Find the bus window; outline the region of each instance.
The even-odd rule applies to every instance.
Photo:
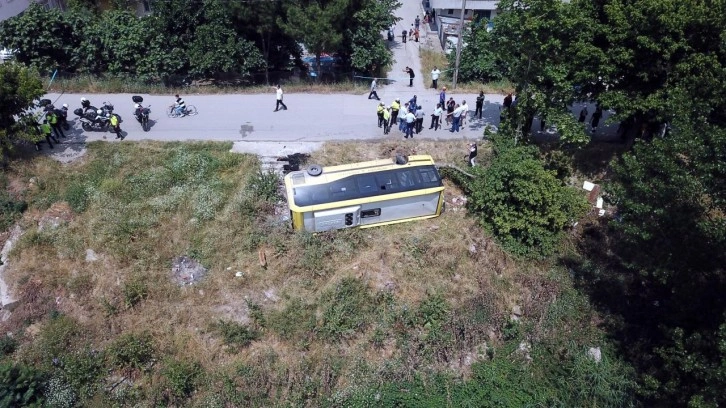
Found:
[[[357,178],[357,182],[359,189],[360,194],[366,196],[371,194],[375,194],[379,188],[377,184],[374,176],[370,175],[359,175]]]
[[[433,183],[438,181],[439,180],[437,176],[437,174],[434,168],[422,168],[418,170],[420,171],[419,172],[423,183]]]
[[[358,194],[357,189],[354,182],[351,178],[345,178],[334,182],[330,184],[329,190],[331,194],[331,198],[338,200],[343,200],[351,198],[355,198]]]
[[[380,190],[385,191],[398,190],[398,182],[393,172],[387,172],[376,175],[376,179],[378,180],[378,185],[380,185]]]
[[[406,171],[401,171],[397,173],[399,182],[402,188],[413,187],[415,183],[414,178],[413,172],[412,172],[408,170]]]

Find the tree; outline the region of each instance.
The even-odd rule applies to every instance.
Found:
[[[44,401],[43,394],[43,388],[45,385],[45,375],[33,367],[21,365],[15,365],[7,362],[0,364],[0,406],[7,407],[41,407]]]
[[[321,73],[320,58],[323,53],[336,51],[343,39],[341,23],[343,14],[347,12],[349,0],[331,0],[327,2],[319,2],[315,0],[308,1],[292,2],[287,6],[286,15],[286,20],[278,19],[278,25],[290,35],[298,39],[315,57],[316,71]]]
[[[24,130],[16,121],[16,117],[27,112],[35,106],[34,101],[38,100],[45,92],[39,74],[33,69],[27,68],[18,63],[7,63],[0,64],[0,151],[4,157],[16,141],[23,140],[31,140],[34,135]]]
[[[461,50],[459,69],[458,80],[463,81],[479,81],[486,82],[499,80],[503,78],[506,72],[506,65],[501,59],[496,51],[492,33],[488,32],[486,21],[477,21],[470,25],[470,29],[465,31],[464,36],[464,43],[468,45]],[[455,59],[456,55],[453,51],[449,56],[449,60],[450,66],[455,66]]]
[[[346,30],[342,52],[350,54],[352,67],[358,70],[370,72],[385,67],[391,63],[392,57],[380,33],[393,25],[401,19],[394,16],[394,12],[402,5],[396,0],[378,0],[374,1],[366,0],[361,2],[360,9],[352,15],[352,21],[345,23]]]
[[[584,197],[558,180],[554,171],[545,170],[542,162],[538,157],[538,150],[531,146],[514,146],[511,135],[493,135],[495,155],[490,167],[475,173],[476,177],[469,184],[471,208],[477,213],[483,224],[508,250],[521,255],[539,256],[548,255],[554,252],[563,230],[570,225],[587,210],[587,204]]]

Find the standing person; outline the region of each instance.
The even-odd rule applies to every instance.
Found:
[[[417,102],[417,97],[415,94],[408,103],[409,109],[409,111],[413,112],[415,114],[418,105]]]
[[[446,86],[442,87],[442,90],[439,95],[439,103],[443,110],[446,106]]]
[[[472,167],[476,166],[475,159],[477,155],[477,144],[475,143],[469,143],[468,146],[469,153],[468,154],[468,163],[470,167]]]
[[[406,115],[409,113],[409,104],[407,101],[401,109],[401,111],[399,115],[399,129],[401,132],[405,132]]]
[[[457,106],[456,102],[453,99],[453,97],[450,97],[446,104],[447,117],[446,122],[447,120],[447,124],[451,124],[453,120],[453,118],[452,114]]]
[[[404,29],[402,33],[402,42],[405,43],[407,42],[407,30]]]
[[[385,107],[384,105],[381,101],[377,107],[378,127],[381,128],[383,124],[383,118],[384,116],[383,111],[384,113]]]
[[[44,136],[46,141],[51,149],[54,149],[53,145],[51,142],[51,140],[55,141],[55,143],[59,143],[58,139],[57,139],[53,136],[51,132],[52,132],[51,127],[47,120],[44,120],[42,124],[40,125],[41,131]],[[38,145],[36,142],[36,149],[38,149],[39,151]]]
[[[287,110],[287,106],[284,104],[283,99],[283,91],[279,83],[276,87],[276,107],[274,111],[276,113],[279,109],[281,105],[284,110]]]
[[[505,109],[509,110],[513,102],[512,93],[508,93],[505,97],[502,105]]]
[[[423,112],[422,106],[417,106],[417,109],[415,113],[416,120],[415,124],[416,134],[420,134],[423,128],[424,114],[424,110]]]
[[[584,123],[585,122],[589,112],[588,111],[587,106],[583,107],[579,114],[578,122],[580,123]]]
[[[390,130],[391,110],[390,108],[385,108],[384,106],[383,113],[383,123],[384,135],[388,134]]]
[[[370,92],[368,96],[368,99],[371,99],[372,96],[376,98],[375,99],[380,101],[380,99],[377,94],[377,82],[376,78],[373,78],[370,88]]]
[[[391,103],[390,107],[391,111],[391,121],[390,125],[393,126],[393,124],[397,122],[397,120],[400,108],[400,98],[397,98]]]
[[[476,117],[478,113],[480,120],[482,117],[483,105],[485,98],[483,91],[482,92],[481,90],[479,95],[476,99],[476,108],[474,116]]]
[[[415,28],[418,29],[420,25],[420,19],[418,15],[417,15],[415,19]]]
[[[182,117],[186,116],[186,110],[185,101],[178,95],[180,94],[176,94],[175,97],[176,98],[175,103],[175,107],[177,114],[181,116]]]
[[[460,128],[460,123],[462,112],[463,110],[461,105],[457,105],[452,113],[448,114],[452,117],[452,127],[450,131],[451,132],[459,132]]]
[[[443,104],[439,103],[431,116],[432,116],[431,121],[431,125],[429,129],[434,129],[435,131],[438,130],[440,119],[441,116],[443,112],[442,105]]]
[[[418,28],[416,28],[414,29],[414,33],[415,41],[418,42],[419,42],[419,37],[420,33]]]
[[[441,71],[435,66],[431,72],[432,82],[432,87],[435,89],[437,89],[438,81]],[[445,95],[444,93],[444,97],[445,99]]]
[[[405,117],[406,127],[405,135],[404,138],[406,139],[410,137],[413,138],[413,132],[416,120],[414,113],[410,112],[408,112]]]
[[[591,121],[592,131],[594,134],[599,124],[599,122],[602,116],[602,109],[598,104],[595,111],[592,116]]]
[[[61,129],[59,116],[53,111],[48,113],[47,118],[48,118],[48,122],[50,125],[56,137],[60,137],[64,138],[66,137]]]
[[[465,125],[469,109],[468,105],[465,100],[463,100],[461,105],[462,113],[460,119],[460,125],[463,127]]]
[[[109,120],[110,120],[110,124],[115,134],[116,132],[116,139],[120,138],[123,139],[121,133],[121,131],[119,123],[119,119],[117,115],[113,114],[112,114]]]
[[[410,82],[409,83],[409,87],[412,87],[413,85],[413,81],[415,77],[415,74],[413,69],[407,66],[404,70],[404,72],[408,73]]]

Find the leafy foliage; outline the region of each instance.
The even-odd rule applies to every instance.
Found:
[[[471,193],[470,207],[478,213],[484,225],[511,251],[518,254],[540,256],[553,253],[561,236],[561,232],[584,212],[587,207],[584,197],[580,196],[573,190],[563,185],[554,172],[545,170],[536,148],[528,146],[515,146],[504,134],[493,137],[495,156],[489,168],[477,173],[477,177],[468,185]]]
[[[34,106],[35,102],[45,93],[38,73],[33,69],[27,68],[17,63],[7,62],[0,65],[0,155],[4,156],[12,147],[14,142],[21,140],[34,140],[33,126],[37,123],[33,118],[28,118],[27,122],[34,125],[27,127],[23,126],[24,122],[17,123],[14,117],[24,115]]]
[[[231,321],[219,320],[213,327],[222,337],[226,345],[234,345],[240,347],[246,347],[256,340],[260,337],[260,333],[250,328],[246,325]]]
[[[41,407],[44,400],[43,395],[43,391],[45,384],[45,375],[40,371],[30,366],[18,365],[11,363],[0,363],[0,406],[5,407],[14,407],[18,406],[29,407]]]
[[[345,278],[333,288],[327,291],[321,296],[320,307],[322,314],[322,320],[317,331],[325,338],[333,341],[337,341],[351,337],[356,333],[364,329],[371,321],[371,314],[374,309],[375,305],[367,287],[363,282],[352,278]]]
[[[165,379],[169,384],[171,395],[171,401],[182,402],[195,390],[197,379],[203,374],[203,370],[199,363],[191,362],[176,361],[172,360],[167,362],[163,372]]]
[[[122,369],[143,369],[153,359],[155,352],[152,339],[150,334],[146,333],[134,334],[136,333],[130,333],[121,336],[109,347],[107,355],[112,366]]]

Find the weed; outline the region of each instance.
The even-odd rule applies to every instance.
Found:
[[[374,309],[373,299],[367,286],[359,280],[351,278],[345,278],[333,288],[323,293],[320,302],[320,307],[322,311],[322,320],[319,326],[318,331],[324,339],[331,341],[339,341],[353,336],[364,329],[372,320],[372,313]]]
[[[26,202],[22,200],[16,200],[3,190],[0,190],[0,231],[6,231],[19,217],[27,208],[28,206]]]
[[[304,303],[302,299],[298,298],[292,298],[283,310],[270,312],[266,319],[267,327],[283,339],[286,340],[302,339],[312,333],[315,327],[315,305]]]
[[[296,234],[297,241],[302,247],[303,253],[298,265],[302,271],[317,276],[324,276],[330,271],[330,265],[325,261],[333,250],[329,239],[323,234],[315,235],[309,232],[303,231]],[[334,231],[328,234],[334,234]]]
[[[103,310],[106,317],[110,317],[116,315],[118,312],[118,307],[109,301],[106,297],[102,297],[100,300],[101,305]]]
[[[0,358],[10,355],[14,353],[18,346],[18,342],[16,338],[7,334],[0,336]]]
[[[57,408],[70,408],[76,406],[77,400],[77,396],[70,385],[61,377],[51,377],[46,384],[44,390],[45,402],[43,406]]]
[[[433,325],[439,325],[447,317],[449,309],[448,303],[441,295],[437,294],[428,297],[420,304],[418,313],[422,322],[423,322],[424,327],[429,327]]]
[[[281,198],[279,192],[280,178],[272,171],[264,172],[260,170],[252,173],[248,178],[246,185],[249,194],[258,200],[273,203],[277,201]]]
[[[143,333],[130,333],[122,335],[114,341],[107,351],[107,355],[112,366],[119,369],[129,370],[130,369],[142,369],[154,359],[155,351],[150,333]]]
[[[250,317],[258,328],[266,328],[266,321],[260,305],[249,300],[246,300],[247,306],[250,311],[249,313]]]
[[[77,395],[82,399],[87,399],[93,396],[98,390],[102,383],[102,379],[105,372],[104,358],[104,354],[100,352],[86,348],[82,350],[66,355],[62,362],[62,369],[63,377]]]
[[[225,321],[220,319],[217,323],[213,325],[213,329],[217,331],[222,337],[225,344],[241,347],[246,347],[256,340],[259,339],[260,335],[257,331],[251,329],[246,325],[231,321]]]
[[[61,314],[56,311],[51,311],[50,317],[41,330],[34,348],[38,350],[41,364],[49,364],[53,359],[61,357],[73,349],[84,332],[75,320],[68,316]]]
[[[187,398],[195,389],[198,378],[203,374],[203,368],[196,362],[187,362],[183,361],[169,360],[166,363],[162,373],[169,387],[171,400],[175,402],[181,402]]]
[[[131,308],[143,300],[148,296],[148,287],[145,279],[139,276],[136,276],[124,283],[123,290],[124,302],[127,308]]]

